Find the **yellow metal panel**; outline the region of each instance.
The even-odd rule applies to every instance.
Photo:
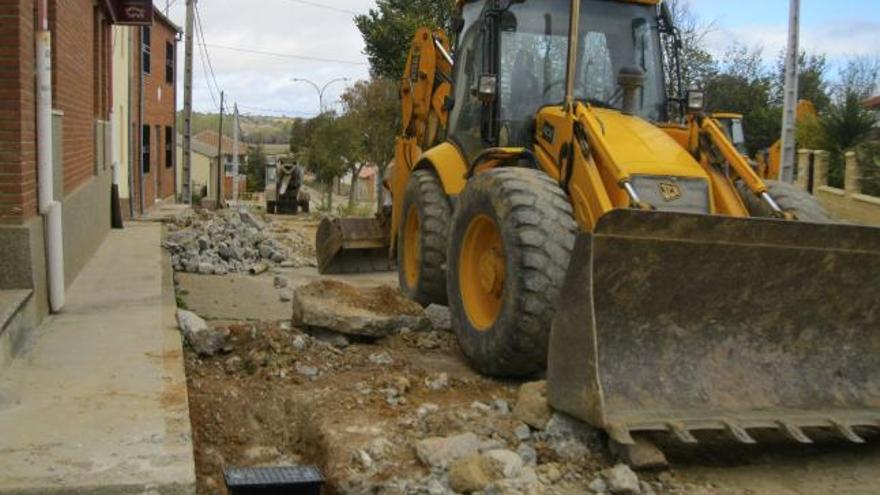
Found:
[[[445,142],[428,150],[419,157],[416,163],[416,168],[430,167],[434,169],[441,180],[445,193],[449,196],[457,196],[464,188],[466,184],[466,176],[468,165],[464,158],[456,146],[449,142]]]

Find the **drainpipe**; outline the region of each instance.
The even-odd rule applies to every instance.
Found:
[[[138,162],[136,154],[138,149],[133,141],[134,135],[131,128],[133,121],[132,115],[133,101],[133,84],[131,76],[134,66],[132,41],[131,34],[133,29],[125,29],[125,35],[127,42],[127,48],[129,56],[128,71],[128,104],[126,110],[126,134],[128,137],[128,153],[129,157],[128,170],[128,192],[129,219],[135,218],[134,192],[134,168]]]
[[[144,168],[143,158],[144,156],[144,129],[144,121],[145,101],[144,88],[145,84],[143,60],[143,27],[140,26],[138,39],[136,41],[138,62],[139,82],[139,105],[138,128],[139,141],[138,148],[140,151],[138,161],[140,200],[140,216],[145,215],[146,205],[145,199]],[[150,147],[154,141],[151,139]],[[154,172],[151,167],[151,173],[156,173]]]
[[[37,113],[38,201],[39,212],[44,218],[45,247],[47,262],[47,277],[50,309],[54,313],[61,311],[65,303],[65,291],[62,216],[62,204],[54,199],[54,172],[52,110],[52,43],[48,23],[48,9],[47,0],[41,0],[39,7],[39,28],[36,34],[37,98]]]

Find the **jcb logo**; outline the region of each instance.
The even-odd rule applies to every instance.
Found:
[[[682,191],[679,185],[664,182],[660,184],[659,188],[664,200],[668,202],[675,201],[682,198]]]

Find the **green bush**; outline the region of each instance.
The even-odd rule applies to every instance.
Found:
[[[880,197],[880,141],[872,141],[862,144],[857,150],[857,155],[861,176],[861,188],[863,193],[868,195]]]

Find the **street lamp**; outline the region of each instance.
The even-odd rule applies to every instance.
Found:
[[[328,87],[333,84],[337,82],[347,82],[351,79],[342,77],[334,79],[328,82],[322,87],[312,81],[308,79],[302,78],[294,78],[290,81],[295,82],[302,82],[306,83],[310,85],[317,91],[319,98],[319,109],[320,113],[324,113],[324,95]]]

